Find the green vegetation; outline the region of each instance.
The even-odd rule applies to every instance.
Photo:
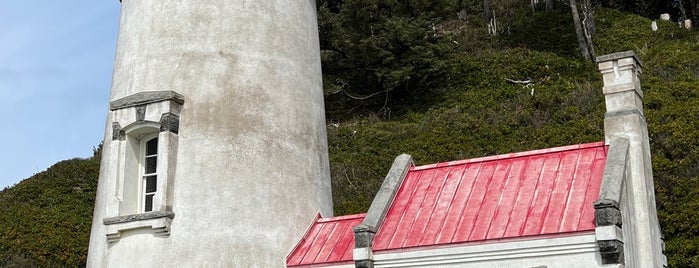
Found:
[[[366,104],[330,95],[326,102],[329,124],[328,128],[335,207],[337,214],[365,212],[394,157],[401,153],[411,154],[419,165],[503,153],[602,140],[604,105],[599,74],[595,64],[580,59],[569,11],[562,7],[549,12],[532,12],[524,7],[508,19],[508,31],[495,36],[488,35],[484,20],[477,14],[460,19],[445,17],[431,34],[438,36],[432,45],[441,49],[431,60],[434,66],[440,66],[438,74],[432,73],[433,82],[429,85],[408,83],[398,96],[391,95],[388,99],[380,98],[379,108],[369,111]],[[642,80],[645,108],[651,140],[659,215],[665,236],[670,267],[699,267],[699,141],[699,33],[680,28],[674,22],[658,21],[659,31],[650,30],[651,19],[610,9],[598,9],[595,14],[597,31],[594,44],[598,55],[628,50],[635,50],[644,64]],[[505,80],[532,80],[530,85],[510,83]],[[420,81],[420,70],[405,75]],[[324,61],[324,66],[332,65],[332,61]]]
[[[368,0],[326,0],[321,2],[319,17],[335,210],[338,215],[366,211],[394,158],[401,153],[411,154],[418,165],[504,153],[603,140],[604,105],[599,74],[595,64],[580,58],[570,10],[558,1],[554,10],[533,12],[529,6],[518,6],[506,1],[492,1],[493,10],[502,17],[499,35],[489,35],[486,21],[481,15],[481,1],[416,1]],[[593,44],[598,55],[634,49],[644,63],[642,82],[646,117],[649,125],[659,215],[666,240],[670,267],[699,267],[699,141],[699,32],[678,28],[676,23],[660,21],[657,33],[650,30],[651,19],[613,9],[598,8],[595,13],[596,33]],[[0,193],[0,266],[16,267],[47,266],[84,266],[99,163],[96,157],[88,160],[76,159],[62,162]],[[603,5],[647,15],[658,10],[648,6],[620,6],[614,1],[601,1]],[[530,84],[512,83],[507,80],[530,80]]]
[[[0,192],[0,267],[73,267],[84,266],[86,262],[89,233],[99,170],[99,155],[88,159],[73,159],[60,162],[46,170]]]

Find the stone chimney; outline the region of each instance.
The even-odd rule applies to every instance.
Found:
[[[606,144],[610,145],[607,165],[605,169],[605,176],[599,200],[614,196],[621,212],[621,226],[623,237],[623,261],[627,267],[663,267],[666,263],[657,215],[648,132],[642,104],[643,92],[640,83],[642,64],[634,51],[626,51],[597,57],[596,61],[603,78],[603,90],[607,110],[604,121],[605,137]],[[610,161],[621,160],[623,169],[616,178],[611,178]],[[605,185],[618,185],[617,189],[605,189]],[[619,180],[617,184],[605,184],[608,180]],[[620,155],[610,155],[614,152]]]

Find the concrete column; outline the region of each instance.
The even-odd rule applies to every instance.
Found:
[[[597,62],[604,81],[603,91],[607,110],[604,121],[605,133],[605,140],[608,144],[616,137],[624,138],[629,140],[629,144],[625,186],[622,193],[620,208],[622,212],[623,224],[623,232],[625,244],[624,252],[627,267],[662,267],[665,263],[665,258],[662,252],[662,243],[656,209],[648,133],[642,105],[643,92],[640,85],[640,79],[642,64],[633,51],[627,51],[597,57]]]

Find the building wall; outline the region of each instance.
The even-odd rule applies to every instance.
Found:
[[[114,111],[108,112],[103,158],[89,251],[88,267],[283,267],[285,258],[319,211],[325,217],[332,217],[332,210],[315,1],[259,0],[193,0],[171,1],[149,0],[123,0],[121,19],[110,100],[114,101],[144,91],[174,91],[185,97],[179,115],[179,131],[170,141],[167,149],[176,151],[169,164],[168,201],[162,208],[175,213],[165,236],[154,234],[151,229],[141,228],[120,232],[120,238],[108,243],[103,219],[111,217],[127,197],[119,195],[120,187],[130,187],[127,183],[120,186],[120,149],[113,137],[112,123],[118,117]]]

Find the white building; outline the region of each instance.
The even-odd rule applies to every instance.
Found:
[[[332,210],[315,1],[123,0],[121,19],[98,190],[88,256],[88,267],[313,267],[320,266],[353,267],[562,267],[660,267],[664,263],[655,207],[646,127],[641,107],[640,64],[634,53],[615,54],[598,58],[604,77],[608,112],[605,120],[606,142],[578,145],[416,167],[407,155],[399,156],[367,214],[332,218]],[[319,219],[309,228],[315,214]]]

